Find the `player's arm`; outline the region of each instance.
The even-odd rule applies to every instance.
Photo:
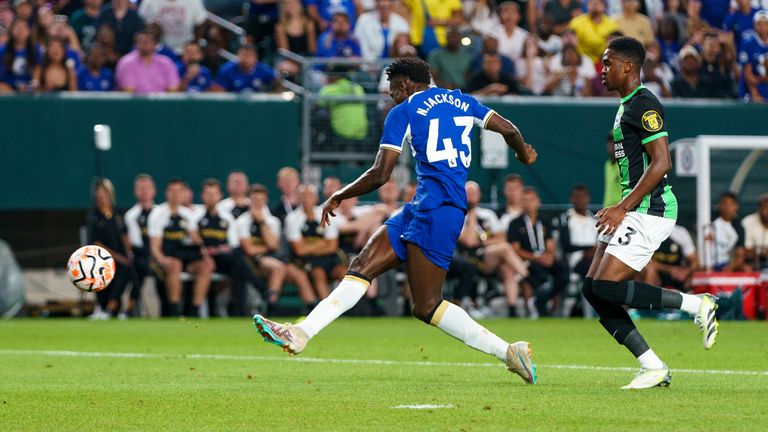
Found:
[[[330,216],[335,216],[334,211],[343,200],[359,196],[374,191],[386,183],[389,179],[395,166],[400,153],[399,151],[383,148],[378,151],[373,165],[356,180],[332,195],[324,204],[321,220],[321,226],[326,227],[330,222]]]
[[[763,99],[757,88],[757,85],[764,81],[756,76],[753,71],[751,62],[744,65],[744,80],[747,86],[749,92],[753,100],[757,101],[761,101]]]
[[[522,259],[526,261],[537,262],[538,258],[535,254],[522,248],[520,242],[516,241],[511,243],[512,247],[517,255]]]
[[[533,164],[536,160],[537,154],[533,147],[525,143],[524,139],[520,131],[514,124],[494,111],[484,126],[485,129],[501,134],[504,138],[507,145],[515,151],[516,158],[524,164],[528,165]]]

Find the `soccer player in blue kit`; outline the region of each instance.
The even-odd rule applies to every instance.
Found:
[[[409,144],[416,163],[417,189],[414,199],[405,205],[402,212],[390,218],[372,237],[360,253],[351,263],[344,279],[329,297],[320,302],[304,321],[297,324],[278,324],[259,315],[254,315],[254,324],[265,341],[278,345],[292,355],[303,351],[310,339],[360,300],[374,278],[406,261],[413,302],[413,315],[426,323],[437,327],[473,348],[495,356],[527,383],[535,383],[537,379],[530,344],[524,341],[509,344],[473,320],[464,310],[442,298],[442,286],[463,224],[466,211],[465,183],[472,156],[470,134],[474,125],[500,133],[522,163],[533,164],[537,157],[536,151],[526,143],[516,126],[470,96],[455,90],[430,87],[430,66],[418,58],[401,58],[392,63],[386,70],[390,83],[390,95],[396,104],[386,118],[379,151],[373,165],[355,181],[334,194],[324,203],[321,224],[328,225],[335,210],[343,200],[371,192],[387,182],[405,143]]]

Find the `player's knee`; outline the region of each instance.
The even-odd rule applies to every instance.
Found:
[[[620,303],[623,299],[618,298],[617,295],[620,294],[616,287],[617,283],[612,281],[602,280],[594,280],[592,283],[592,289],[594,296],[600,299],[613,303]]]
[[[585,299],[594,307],[595,301],[595,296],[593,288],[593,278],[586,278],[583,283],[582,288],[582,293]]]
[[[438,307],[442,301],[442,298],[437,297],[423,302],[415,303],[414,304],[412,311],[413,316],[422,321],[428,324],[430,324],[433,317]]]

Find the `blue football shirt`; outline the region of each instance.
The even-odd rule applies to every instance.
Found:
[[[101,68],[98,75],[92,75],[87,67],[81,67],[77,74],[78,86],[78,91],[110,91],[114,90],[114,77],[112,71],[106,68]]]
[[[200,65],[199,73],[195,77],[191,79],[187,87],[186,91],[190,93],[195,93],[208,91],[213,84],[213,80],[211,72],[207,67]],[[184,78],[187,68],[183,63],[178,65],[177,65],[180,77]]]
[[[245,93],[248,92],[264,92],[269,90],[268,86],[270,86],[277,77],[273,69],[262,63],[257,63],[255,67],[249,71],[243,71],[240,67],[238,61],[230,61],[221,67],[217,75],[215,82],[229,92]]]
[[[447,204],[466,210],[466,199],[465,184],[472,157],[471,146],[471,133],[474,125],[484,127],[494,111],[480,103],[475,98],[460,91],[433,87],[415,94],[391,110],[386,118],[380,148],[401,152],[406,143],[410,144],[412,154],[416,162],[417,186],[416,194],[412,202],[418,210],[430,210]]]
[[[742,41],[739,52],[738,59],[743,69],[746,64],[751,64],[753,74],[758,77],[768,77],[768,43],[763,43],[757,35],[754,34]],[[768,83],[762,83],[757,85],[757,90],[764,98],[768,98]],[[748,94],[744,78],[742,73],[739,88],[739,92],[742,97]]]

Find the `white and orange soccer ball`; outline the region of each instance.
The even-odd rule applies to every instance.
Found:
[[[83,291],[90,292],[97,292],[106,288],[110,283],[114,277],[116,269],[116,265],[114,260],[110,253],[105,249],[99,246],[93,245],[88,245],[82,247],[74,252],[69,258],[67,271],[70,280],[75,287]]]

